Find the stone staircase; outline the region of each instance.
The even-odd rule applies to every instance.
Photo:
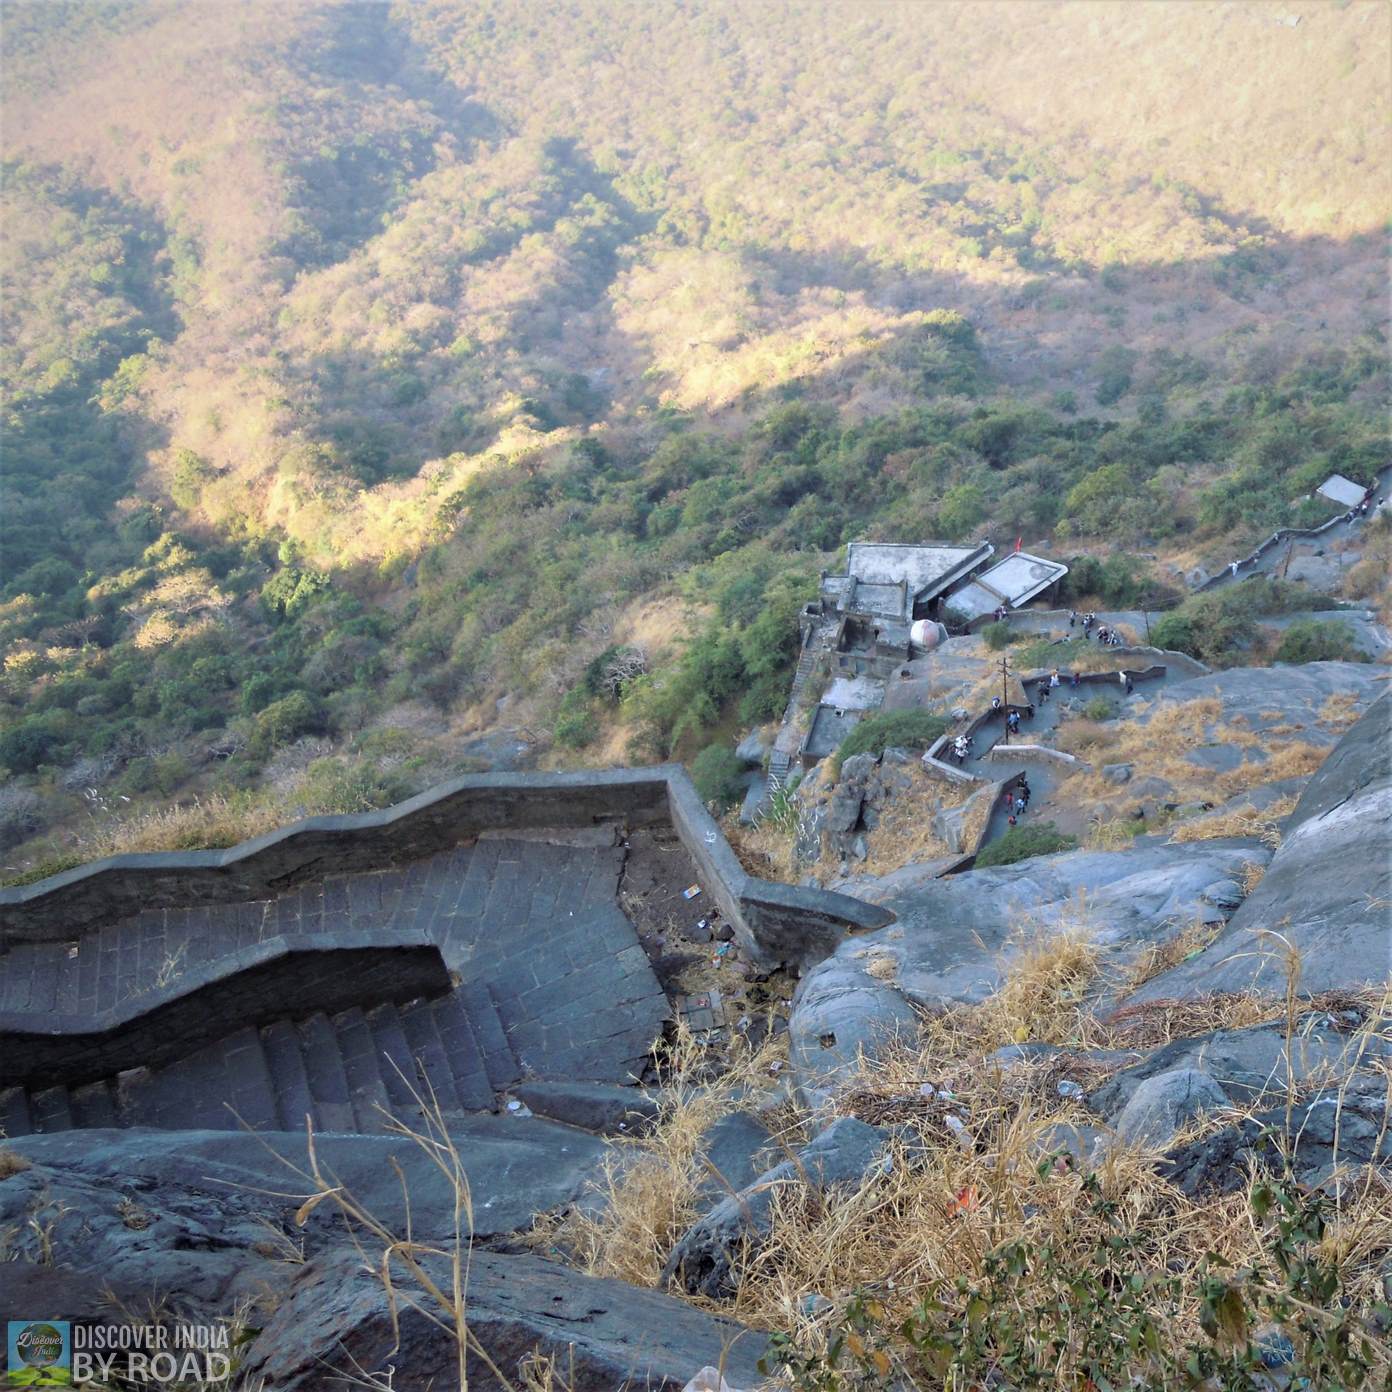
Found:
[[[237,1128],[302,1130],[306,1114],[324,1131],[382,1130],[381,1105],[397,1111],[413,1106],[408,1079],[450,1113],[492,1109],[498,1092],[525,1076],[624,1084],[639,1078],[671,1009],[634,928],[616,901],[624,854],[620,846],[485,837],[397,868],[329,876],[288,888],[272,899],[150,910],[84,934],[75,941],[17,944],[0,957],[0,1037],[0,1128],[7,1134],[114,1125],[172,1129]],[[77,1047],[58,1072],[35,1071],[12,1044],[108,1010],[131,1015],[123,1027],[150,1033],[147,1011],[197,973],[213,978],[204,1025],[188,1043],[103,1064],[105,1044],[92,1065]],[[246,1000],[248,973],[238,967],[271,943],[292,939],[310,945],[367,941],[390,953],[428,942],[442,970],[438,987],[373,970],[349,996],[320,997],[313,975],[294,975],[276,1007],[259,990]]]
[[[800,741],[794,722],[801,705],[804,692],[818,661],[825,653],[826,649],[816,642],[805,644],[800,654],[791,685],[788,703],[779,735],[770,754],[768,769],[769,785],[773,789],[784,785],[797,754]],[[791,740],[784,738],[791,734]],[[785,747],[791,742],[793,747]]]
[[[0,1092],[0,1129],[9,1137],[82,1128],[147,1126],[162,1129],[238,1129],[303,1131],[308,1118],[323,1132],[381,1133],[387,1127],[387,1113],[409,1121],[420,1118],[416,1097],[435,1100],[445,1115],[493,1110],[497,1095],[523,1076],[488,987],[475,983],[432,998],[283,1020],[234,1032],[165,1067],[137,1069],[83,1084],[31,1090],[15,1086]]]

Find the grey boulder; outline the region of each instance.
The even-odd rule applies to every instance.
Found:
[[[1147,1078],[1137,1086],[1116,1122],[1116,1134],[1125,1143],[1157,1149],[1167,1146],[1177,1135],[1206,1114],[1231,1107],[1230,1100],[1216,1082],[1206,1074],[1194,1069],[1179,1068]]]
[[[851,1118],[840,1118],[793,1156],[758,1177],[751,1185],[717,1203],[682,1236],[670,1255],[663,1272],[665,1284],[679,1283],[687,1292],[718,1299],[732,1294],[734,1261],[745,1245],[766,1238],[771,1229],[775,1196],[779,1190],[804,1182],[819,1192],[837,1185],[859,1183],[880,1160],[887,1138],[882,1130]]]
[[[773,745],[773,738],[768,729],[761,727],[750,731],[736,746],[736,754],[747,766],[758,767],[764,763]]]
[[[637,1089],[607,1084],[545,1080],[518,1083],[512,1091],[534,1114],[603,1135],[636,1134],[648,1128],[657,1117],[660,1109],[659,1101]]]
[[[767,1345],[767,1335],[698,1310],[663,1293],[582,1274],[534,1256],[501,1254],[475,1249],[470,1257],[467,1316],[469,1334],[487,1356],[471,1348],[465,1365],[468,1387],[487,1392],[523,1384],[522,1365],[537,1354],[553,1357],[571,1392],[679,1392],[694,1371],[706,1365],[724,1366],[728,1379],[743,1387],[758,1383],[757,1359]],[[249,1349],[243,1371],[248,1384],[290,1392],[328,1392],[366,1374],[391,1375],[394,1392],[435,1392],[459,1385],[456,1338],[403,1298],[396,1303],[399,1330],[394,1329],[391,1304],[381,1282],[355,1253],[341,1253],[307,1266]],[[398,1286],[438,1314],[397,1263],[392,1272]],[[437,1257],[429,1265],[432,1278],[449,1290],[449,1267]]]

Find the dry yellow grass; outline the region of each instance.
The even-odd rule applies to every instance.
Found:
[[[987,1252],[1015,1239],[1060,1253],[1064,1273],[1086,1264],[1104,1234],[1080,1164],[1039,1165],[1058,1146],[1056,1124],[1089,1120],[1085,1109],[1059,1097],[1056,1083],[1065,1076],[1090,1088],[1103,1077],[1077,1055],[997,1069],[984,1064],[985,1050],[1003,1035],[1002,1022],[1039,1023],[1054,1032],[1070,991],[1089,971],[1087,955],[1068,942],[1019,963],[1019,973],[1001,992],[1010,1001],[947,1011],[927,1021],[919,1041],[901,1041],[875,1062],[866,1062],[838,1098],[837,1108],[871,1122],[892,1122],[913,1132],[912,1155],[898,1152],[890,1169],[831,1201],[794,1186],[777,1195],[772,1241],[744,1254],[733,1312],[748,1321],[797,1330],[814,1343],[818,1334],[802,1313],[802,1299],[812,1290],[839,1304],[854,1290],[869,1290],[888,1309],[884,1327],[891,1328],[925,1295],[949,1296],[959,1275],[979,1281]],[[1149,1275],[1192,1268],[1210,1251],[1239,1267],[1257,1263],[1261,1239],[1244,1193],[1186,1199],[1157,1176],[1149,1155],[1138,1149],[1113,1149],[1095,1168],[1101,1197],[1116,1204],[1119,1229],[1137,1240],[1137,1269]],[[1350,1299],[1371,1312],[1392,1227],[1392,1189],[1373,1170],[1347,1181],[1324,1250],[1341,1264]],[[1193,1033],[1245,1018],[1289,1018],[1292,1002],[1274,997],[1171,1016]],[[1192,1292],[1176,1309],[1153,1311],[1171,1340],[1200,1342],[1198,1301]],[[1024,1301],[1049,1298],[1037,1265],[1020,1286]],[[1080,1349],[1060,1350],[1060,1385],[1075,1385],[1066,1373]],[[1055,1003],[1040,1016],[1032,1003],[1041,990]],[[1112,1033],[1099,1025],[1083,1032],[1102,1042]],[[947,1123],[950,1116],[965,1126],[966,1143]]]
[[[560,1216],[540,1217],[528,1239],[537,1247],[561,1249],[585,1273],[616,1277],[647,1288],[657,1284],[671,1246],[697,1215],[698,1191],[714,1173],[701,1150],[702,1133],[717,1119],[735,1110],[749,1088],[766,1084],[785,1065],[781,1044],[771,1044],[758,1051],[739,1050],[721,1076],[712,1079],[712,1061],[706,1048],[682,1022],[674,1039],[658,1048],[658,1073],[662,1089],[662,1109],[655,1127],[647,1134],[613,1142],[602,1176],[585,1202]],[[789,1140],[797,1140],[796,1119],[790,1117]]]
[[[7,1148],[0,1148],[0,1181],[25,1171],[31,1168],[31,1162],[25,1157]]]
[[[1318,722],[1332,731],[1342,732],[1352,726],[1362,714],[1363,704],[1357,696],[1350,692],[1335,692],[1328,697],[1317,716]]]
[[[1157,707],[1147,722],[1102,723],[1085,720],[1070,721],[1060,729],[1058,747],[1087,758],[1095,767],[1071,774],[1061,786],[1059,796],[1070,804],[1094,808],[1100,822],[1105,822],[1116,809],[1134,804],[1135,794],[1130,785],[1110,785],[1097,770],[1102,764],[1131,763],[1134,780],[1153,777],[1168,783],[1177,801],[1214,800],[1215,791],[1227,799],[1265,784],[1313,774],[1327,757],[1328,749],[1299,739],[1272,746],[1270,730],[1260,735],[1232,721],[1221,722],[1222,705],[1215,697]],[[1184,755],[1207,745],[1248,750],[1244,761],[1231,770],[1216,773],[1190,761]],[[1175,834],[1178,840],[1204,839],[1195,833]],[[1234,827],[1243,825],[1241,814],[1232,813]],[[1212,830],[1208,835],[1245,834]]]
[[[1131,991],[1201,951],[1216,937],[1221,928],[1221,924],[1210,924],[1197,919],[1163,942],[1148,944],[1132,965],[1128,973],[1125,989]]]
[[[879,877],[908,865],[951,857],[954,852],[932,832],[933,818],[942,809],[962,805],[976,789],[974,785],[943,782],[928,775],[917,760],[903,768],[913,785],[908,789],[895,792],[882,809],[881,819],[873,831],[867,834],[868,856],[858,867],[858,873]]]
[[[1192,1270],[1207,1252],[1241,1267],[1256,1263],[1263,1235],[1252,1219],[1246,1193],[1189,1199],[1158,1177],[1150,1153],[1115,1147],[1093,1164],[1039,1162],[1058,1151],[1060,1123],[1089,1123],[1089,1113],[1057,1090],[1064,1077],[1092,1088],[1120,1064],[1089,1059],[1089,1047],[1147,1048],[1179,1036],[1270,1020],[1293,1022],[1303,1009],[1358,1010],[1367,1023],[1349,1039],[1349,1058],[1359,1055],[1388,999],[1376,991],[1298,998],[1298,963],[1291,962],[1286,995],[1234,995],[1126,1007],[1101,1020],[1089,1012],[1085,997],[1101,980],[1082,905],[1071,929],[1017,950],[999,992],[979,1005],[946,1008],[925,1016],[917,1038],[900,1036],[875,1059],[863,1059],[835,1096],[831,1111],[901,1128],[888,1165],[855,1186],[827,1195],[793,1183],[777,1191],[770,1238],[735,1255],[736,1293],[721,1310],[757,1326],[791,1332],[815,1347],[828,1328],[806,1312],[809,1293],[825,1296],[838,1310],[855,1291],[868,1292],[885,1307],[884,1329],[892,1329],[926,1294],[951,1299],[958,1276],[977,1283],[992,1249],[1016,1239],[1060,1254],[1052,1277],[1033,1264],[1018,1289],[1025,1302],[1067,1296],[1046,1284],[1085,1265],[1109,1231],[1135,1240],[1133,1260],[1144,1276]],[[607,1210],[541,1225],[536,1240],[571,1251],[588,1271],[647,1283],[657,1279],[672,1242],[693,1216],[688,1200],[699,1172],[694,1137],[720,1110],[741,1106],[738,1090],[683,1091],[653,1137],[617,1140]],[[1392,1186],[1372,1171],[1346,1179],[1323,1246],[1339,1262],[1350,1300],[1371,1312],[1392,1227]],[[1170,1309],[1153,1311],[1167,1339],[1200,1341],[1196,1291]],[[986,1060],[1000,1045],[1024,1039],[1060,1043],[1065,1052],[1002,1067]],[[1196,924],[1150,961],[1153,969],[1200,944],[1206,930]],[[1073,1384],[1081,1349],[1060,1351],[1060,1386]],[[1116,1206],[1110,1231],[1099,1217],[1098,1195]]]
[[[1230,837],[1258,837],[1274,848],[1280,841],[1280,823],[1293,811],[1298,799],[1294,794],[1277,799],[1262,809],[1245,806],[1183,821],[1175,827],[1169,839],[1175,844]]]

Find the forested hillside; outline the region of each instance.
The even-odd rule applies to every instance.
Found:
[[[1307,493],[1333,468],[1363,482],[1387,459],[1386,258],[1391,11],[1382,3],[898,4],[464,0],[275,4],[138,2],[11,5],[4,9],[4,450],[0,840],[11,877],[111,846],[237,835],[290,808],[357,808],[461,766],[461,739],[503,723],[555,741],[554,761],[688,756],[725,727],[781,708],[806,582],[848,538],[979,537],[1119,558],[1108,571],[1119,602],[1179,591],[1185,573],[1284,523],[1328,515]],[[186,811],[131,834],[129,813],[179,803]]]

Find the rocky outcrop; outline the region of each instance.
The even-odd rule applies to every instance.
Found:
[[[733,1265],[743,1246],[766,1238],[771,1230],[776,1193],[792,1185],[805,1184],[820,1192],[836,1185],[858,1183],[871,1170],[883,1150],[887,1137],[882,1130],[845,1116],[836,1121],[796,1154],[763,1174],[746,1188],[720,1201],[685,1233],[673,1250],[664,1269],[664,1282],[680,1284],[686,1291],[718,1299],[733,1293]]]
[[[1171,684],[1158,693],[1153,711],[1138,716],[1143,723],[1167,705],[1214,698],[1222,704],[1219,722],[1229,722],[1238,716],[1259,738],[1265,731],[1280,730],[1289,735],[1292,726],[1298,727],[1300,739],[1319,744],[1335,744],[1338,735],[1318,722],[1329,698],[1353,698],[1360,707],[1376,702],[1387,691],[1387,669],[1366,663],[1319,662],[1293,666],[1267,667],[1235,667]]]
[[[1337,1173],[1355,1178],[1360,1167],[1372,1165],[1384,1170],[1392,1158],[1392,1128],[1388,1124],[1388,1084],[1386,1074],[1362,1070],[1295,1102],[1288,1116],[1285,1106],[1273,1106],[1171,1150],[1159,1167],[1160,1174],[1190,1196],[1204,1191],[1235,1192],[1245,1187],[1253,1164],[1280,1172],[1288,1165],[1297,1182],[1310,1186],[1327,1184]]]
[[[213,1222],[220,1203],[240,1194],[309,1192],[280,1157],[304,1169],[307,1159],[305,1137],[280,1133],[124,1131],[89,1130],[19,1138],[7,1145],[34,1165],[21,1176],[46,1175],[52,1184],[94,1185],[109,1208],[111,1192],[198,1194]],[[466,1160],[473,1201],[476,1239],[501,1237],[529,1226],[535,1213],[565,1206],[581,1194],[602,1165],[605,1148],[599,1137],[537,1117],[469,1116],[450,1129]],[[318,1136],[316,1146],[322,1165],[392,1230],[404,1231],[409,1223],[421,1241],[449,1238],[454,1193],[433,1161],[413,1142],[394,1136]],[[80,1246],[81,1223],[72,1224],[73,1256],[78,1264],[101,1261],[101,1250]],[[310,1220],[311,1235],[332,1225],[331,1206],[321,1206]],[[5,1224],[12,1193],[7,1180],[0,1188],[6,1207],[0,1210],[0,1225]],[[394,1165],[399,1165],[412,1198],[409,1215]]]
[[[478,1392],[496,1392],[522,1383],[522,1365],[539,1355],[553,1357],[569,1392],[677,1392],[698,1368],[720,1365],[735,1386],[752,1386],[761,1381],[756,1364],[767,1343],[767,1335],[703,1312],[662,1293],[584,1275],[537,1257],[475,1251],[470,1259],[467,1295],[467,1384]],[[244,1371],[249,1384],[290,1392],[318,1392],[341,1388],[351,1375],[391,1374],[394,1392],[433,1392],[460,1385],[457,1339],[415,1304],[437,1316],[441,1313],[395,1263],[393,1274],[400,1294],[395,1311],[380,1279],[352,1252],[338,1254],[307,1267],[249,1349]],[[448,1292],[451,1278],[448,1266],[437,1258],[430,1263],[431,1277]]]
[[[1134,998],[1140,1000],[1189,995],[1204,990],[1282,989],[1284,971],[1282,954],[1288,944],[1300,954],[1299,989],[1311,992],[1382,983],[1392,975],[1392,860],[1387,851],[1392,825],[1392,696],[1384,696],[1364,713],[1309,782],[1287,824],[1284,838],[1256,891],[1239,908],[1217,940],[1199,956],[1150,981]],[[1352,664],[1309,664],[1313,667],[1356,666]]]
[[[1201,1071],[1189,1068],[1177,1068],[1149,1077],[1137,1086],[1116,1122],[1117,1137],[1124,1143],[1153,1148],[1164,1147],[1183,1130],[1210,1112],[1221,1111],[1230,1105],[1228,1097],[1212,1078]]]
[[[1235,1104],[1248,1105],[1284,1092],[1292,1084],[1303,1090],[1318,1082],[1340,1077],[1357,1066],[1369,1067],[1378,1059],[1392,1059],[1392,1021],[1383,1021],[1380,1028],[1365,1028],[1361,1012],[1343,1012],[1341,1018],[1326,1014],[1306,1014],[1298,1017],[1289,1038],[1283,1021],[1240,1029],[1222,1030],[1173,1041],[1116,1074],[1088,1095],[1088,1104],[1102,1116],[1118,1116],[1139,1087],[1150,1078],[1179,1069],[1199,1069],[1212,1078]]]
[[[1198,916],[1220,922],[1228,910],[1205,897],[1222,885],[1221,899],[1228,904],[1247,863],[1264,864],[1271,853],[1256,841],[1216,841],[1175,846],[1141,837],[1127,851],[1078,851],[938,880],[924,867],[910,867],[875,880],[855,881],[855,892],[894,908],[898,921],[890,927],[851,939],[805,976],[796,993],[790,1021],[790,1047],[797,1078],[809,1100],[821,1099],[829,1082],[853,1063],[859,1049],[872,1049],[890,1033],[916,1025],[915,1006],[931,1007],[952,1001],[979,1002],[995,989],[1017,941],[1074,926],[1082,927],[1119,962],[1147,944],[1163,940]]]

